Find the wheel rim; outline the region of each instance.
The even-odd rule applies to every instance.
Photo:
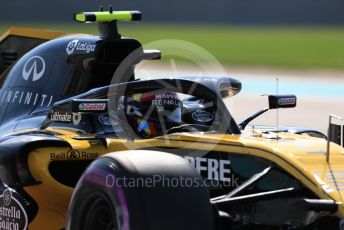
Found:
[[[116,216],[113,208],[110,202],[104,197],[99,197],[91,199],[90,200],[90,205],[85,212],[84,229],[87,230],[97,230],[101,229],[108,230],[114,230],[118,229],[117,226]]]

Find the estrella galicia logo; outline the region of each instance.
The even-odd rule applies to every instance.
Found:
[[[21,202],[16,198],[15,193],[15,192],[12,193],[11,189],[6,189],[0,196],[0,229],[21,229],[26,230],[28,226],[28,217],[26,211]]]
[[[30,77],[32,77],[32,81],[36,81],[40,79],[44,74],[45,70],[45,62],[43,58],[39,56],[33,56],[26,61],[23,68],[22,75],[23,79],[28,80],[29,80]]]
[[[71,43],[70,41],[66,48],[66,51],[68,55],[72,54],[77,46],[79,42],[79,41],[78,39],[74,39],[76,40],[72,40]]]
[[[10,189],[6,189],[3,193],[3,201],[6,206],[7,206],[11,203],[12,197],[12,193]]]

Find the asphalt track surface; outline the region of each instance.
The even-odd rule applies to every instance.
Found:
[[[261,95],[272,94],[276,94],[276,78],[278,78],[279,86],[278,88],[279,94],[295,94],[298,99],[296,108],[288,109],[280,109],[278,112],[278,121],[279,125],[297,126],[316,129],[324,133],[327,133],[329,114],[333,114],[344,117],[344,72],[338,71],[317,70],[307,71],[287,71],[263,69],[240,69],[226,68],[227,75],[241,81],[243,86],[241,92],[236,96],[226,99],[225,102],[229,109],[232,115],[238,123],[257,111],[268,106],[268,101],[267,97]],[[268,125],[276,126],[277,122],[277,117],[276,110],[271,110],[255,120],[251,124]],[[163,66],[152,66],[143,66],[145,73],[151,73],[151,77],[158,76],[173,76],[173,73]],[[178,67],[178,76],[194,75],[198,75],[199,71],[196,69],[185,67]]]

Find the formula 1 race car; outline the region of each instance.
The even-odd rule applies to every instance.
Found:
[[[344,148],[326,140],[326,136],[314,130],[302,129],[273,129],[265,127],[246,127],[261,111],[239,124],[235,122],[222,99],[238,94],[241,89],[240,81],[227,77],[190,77],[172,79],[158,78],[140,81],[135,74],[135,65],[141,61],[159,59],[160,52],[153,50],[144,50],[140,42],[134,39],[122,37],[118,32],[117,21],[137,21],[141,19],[141,13],[137,11],[113,11],[107,11],[78,13],[74,15],[76,22],[98,22],[100,36],[69,34],[33,29],[12,28],[0,38],[0,80],[1,84],[0,105],[0,229],[119,229],[123,230],[154,229],[322,229],[342,229],[344,213],[343,197],[344,173]],[[296,97],[292,95],[269,95],[269,110],[296,106]]]

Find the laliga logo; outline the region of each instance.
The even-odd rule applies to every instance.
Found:
[[[67,48],[66,46],[66,51],[68,55],[70,55],[77,51],[88,53],[95,51],[95,49],[96,45],[92,43],[88,42],[81,42],[77,39],[75,39],[68,43]]]
[[[76,39],[72,41],[67,45],[66,50],[67,54],[69,55],[73,53],[79,42],[80,41]]]
[[[22,72],[22,76],[24,80],[28,80],[31,75],[32,75],[32,81],[36,81],[40,79],[43,75],[45,71],[45,62],[43,58],[39,56],[34,56],[30,58],[25,62],[24,67]]]

